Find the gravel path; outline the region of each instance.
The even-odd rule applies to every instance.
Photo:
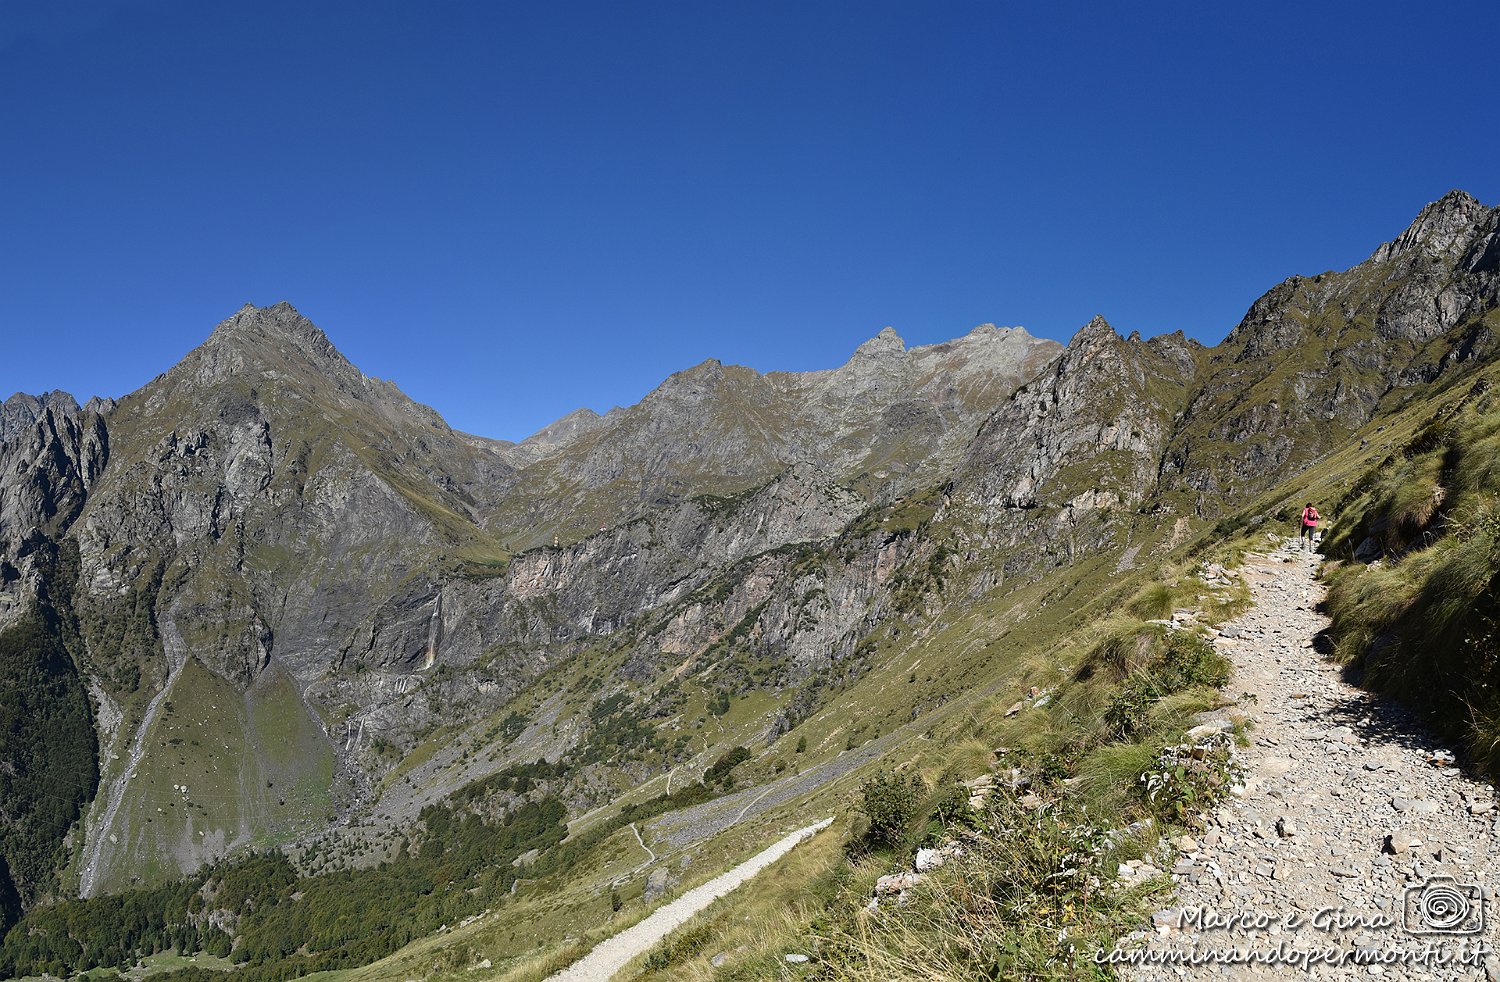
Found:
[[[726,895],[778,860],[798,844],[830,825],[834,821],[831,817],[785,837],[743,863],[667,903],[640,922],[602,942],[579,961],[550,977],[549,982],[606,982],[634,958],[648,951],[675,929],[718,899]]]
[[[1453,765],[1452,755],[1400,706],[1350,685],[1313,645],[1328,621],[1314,610],[1324,590],[1313,578],[1318,559],[1284,542],[1272,555],[1252,556],[1243,572],[1254,593],[1255,608],[1224,627],[1216,644],[1237,666],[1228,691],[1254,721],[1243,755],[1247,770],[1244,793],[1222,802],[1193,841],[1178,841],[1173,859],[1160,858],[1179,885],[1173,907],[1155,914],[1146,954],[1207,957],[1207,964],[1138,965],[1120,970],[1128,978],[1499,979],[1493,951],[1500,908],[1485,885],[1500,882],[1500,834],[1492,786],[1468,778]]]
[[[656,853],[646,844],[636,824],[633,822],[628,826],[634,834],[641,848],[647,853],[649,858],[642,864],[632,871],[631,875],[647,867],[656,862],[658,858]]]

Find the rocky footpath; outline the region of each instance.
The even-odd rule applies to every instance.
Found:
[[[1252,556],[1243,572],[1254,593],[1255,608],[1223,627],[1215,644],[1235,663],[1236,675],[1227,690],[1250,716],[1249,745],[1241,751],[1245,782],[1205,818],[1202,828],[1167,845],[1155,861],[1169,869],[1178,887],[1171,907],[1155,913],[1151,930],[1121,943],[1120,953],[1143,941],[1132,955],[1159,963],[1127,966],[1120,975],[1141,980],[1211,977],[1490,979],[1500,977],[1500,965],[1486,955],[1495,941],[1495,904],[1488,887],[1500,872],[1500,823],[1493,786],[1465,776],[1450,752],[1402,708],[1353,686],[1316,648],[1328,620],[1315,610],[1325,590],[1314,578],[1319,557],[1286,542],[1268,555]]]

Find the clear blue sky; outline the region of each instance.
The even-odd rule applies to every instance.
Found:
[[[1455,186],[1500,204],[1494,63],[1500,4],[860,2],[723,3],[184,2],[165,0],[0,0],[0,398],[14,390],[122,395],[168,367],[242,303],[293,302],[367,373],[392,379],[464,430],[515,439],[575,407],[632,403],[669,373],[712,356],[766,370],[830,367],[886,324],[915,344],[947,339],[989,320],[1063,340],[1097,311],[1123,332],[1183,330],[1210,343],[1221,339],[1256,296],[1286,276],[1352,265],[1401,229],[1423,204]]]

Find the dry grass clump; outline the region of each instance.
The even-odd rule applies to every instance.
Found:
[[[1360,544],[1371,540],[1383,546],[1384,557],[1369,566],[1347,562],[1332,574],[1328,603],[1337,658],[1364,670],[1366,683],[1427,711],[1434,725],[1465,742],[1477,767],[1495,774],[1500,768],[1500,554],[1500,410],[1470,407],[1420,432],[1406,448],[1407,459],[1394,468],[1377,467],[1347,513],[1348,521],[1333,545],[1347,559]]]

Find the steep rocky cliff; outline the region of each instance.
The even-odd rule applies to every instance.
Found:
[[[953,509],[964,517],[967,555],[999,548],[1010,550],[1026,542],[1005,564],[1013,571],[1064,562],[1110,543],[1116,514],[1133,512],[1156,493],[1160,456],[1180,416],[1206,354],[1202,346],[1178,333],[1143,341],[1136,335],[1124,339],[1101,317],[1096,317],[1075,335],[1060,358],[1014,394],[981,428],[952,483]]]
[[[93,408],[81,409],[69,395],[55,393],[36,399],[16,395],[4,403],[3,426],[0,430],[0,629],[43,589],[38,579],[37,550],[68,528],[85,505],[86,499],[109,459],[109,440],[102,416]]]

